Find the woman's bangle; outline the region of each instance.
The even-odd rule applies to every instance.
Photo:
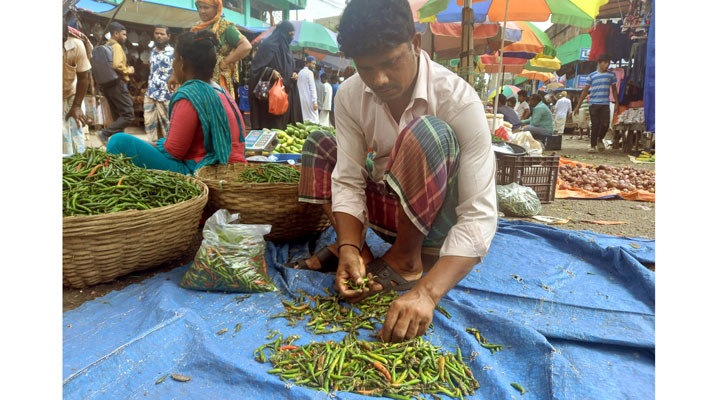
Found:
[[[338,252],[340,248],[347,245],[347,246],[351,246],[357,249],[360,254],[361,254],[361,250],[360,247],[352,243],[343,243],[338,246]]]

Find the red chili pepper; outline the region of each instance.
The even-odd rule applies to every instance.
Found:
[[[119,180],[116,186],[120,186],[122,183],[125,177],[126,176],[122,176]]]
[[[97,164],[87,176],[88,177],[92,177],[103,164]]]
[[[373,364],[374,367],[383,373],[383,374],[388,381],[392,383],[392,378],[386,367],[376,360]]]
[[[77,165],[76,172],[80,171],[80,170],[84,164],[82,163],[80,163]]]
[[[266,286],[267,283],[265,281],[259,280],[255,280],[253,283],[257,285],[264,286]]]
[[[107,158],[104,164],[104,167],[107,167],[110,159],[110,157],[107,157]]]
[[[278,351],[283,350],[294,350],[298,349],[298,346],[292,345],[285,345],[277,348]]]

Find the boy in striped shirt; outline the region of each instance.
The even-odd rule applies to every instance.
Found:
[[[578,103],[573,113],[577,113],[581,104],[588,94],[591,94],[589,101],[589,111],[591,122],[590,148],[589,153],[601,152],[605,150],[603,139],[609,127],[610,109],[610,87],[613,94],[615,105],[615,115],[618,111],[619,105],[616,84],[616,77],[614,73],[608,70],[610,62],[608,55],[603,54],[598,57],[598,69],[588,75],[585,86],[582,92]]]

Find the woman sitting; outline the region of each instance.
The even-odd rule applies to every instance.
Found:
[[[152,169],[167,170],[190,175],[197,169],[206,165],[245,162],[243,128],[242,118],[237,106],[228,93],[211,78],[216,64],[216,46],[218,42],[216,37],[211,31],[185,32],[178,38],[173,65],[173,73],[175,78],[181,85],[172,96],[170,102],[170,124],[166,138],[157,140],[156,147],[131,135],[120,133],[112,136],[107,145],[107,152],[114,154],[122,154],[133,158],[133,163],[141,167]]]

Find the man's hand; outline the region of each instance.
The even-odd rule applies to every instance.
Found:
[[[366,270],[363,258],[357,250],[351,246],[343,246],[339,248],[339,262],[335,280],[335,290],[343,297],[354,302],[364,297],[370,289],[366,287],[364,289],[352,290],[344,283],[349,280],[358,285],[363,285],[363,278]]]
[[[295,72],[294,71],[291,77],[292,80],[296,81],[298,77],[297,73]]]
[[[133,75],[135,72],[135,70],[133,66],[129,66],[128,69],[129,67],[129,75]]]
[[[433,314],[436,304],[432,297],[415,288],[393,301],[387,313],[383,327],[380,333],[380,339],[385,342],[398,342],[419,336],[424,335],[433,319]]]
[[[277,79],[281,79],[282,77],[280,73],[278,71],[274,70],[273,71],[271,77],[271,78],[275,80]]]
[[[81,127],[87,125],[87,121],[86,116],[81,109],[80,106],[72,106],[68,113],[66,115],[64,120],[68,120],[72,116],[77,122],[80,128]]]
[[[318,110],[318,107],[316,102],[314,102],[313,105],[313,110]]]
[[[579,110],[579,106],[578,106],[574,108],[572,112],[573,114],[577,114]]]

